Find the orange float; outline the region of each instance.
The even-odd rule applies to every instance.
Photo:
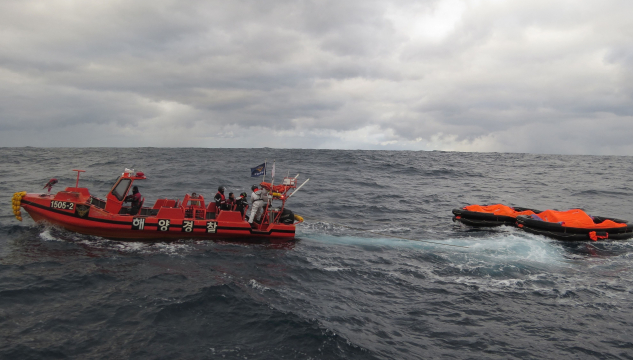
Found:
[[[562,240],[592,240],[594,241],[607,239],[616,240],[624,240],[633,237],[633,225],[628,225],[627,221],[619,219],[596,216],[591,216],[581,209],[573,209],[564,211],[547,210],[535,215],[517,217],[517,223],[519,227],[528,232],[546,236]]]
[[[494,227],[503,225],[516,226],[516,217],[522,215],[529,215],[541,212],[537,210],[519,207],[511,207],[501,204],[495,204],[493,205],[469,205],[459,209],[453,209],[452,211],[454,215],[453,222],[458,221],[466,225],[477,227]]]

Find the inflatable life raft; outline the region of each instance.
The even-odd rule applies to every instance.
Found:
[[[594,241],[606,239],[617,240],[625,240],[633,237],[633,225],[629,225],[625,220],[595,216],[591,216],[579,209],[574,209],[566,211],[561,211],[547,210],[538,214],[522,215],[516,217],[518,227],[530,233],[547,236],[561,240],[592,240]]]
[[[517,216],[537,214],[542,212],[538,210],[519,207],[511,207],[501,204],[496,204],[492,205],[469,205],[459,209],[452,209],[454,215],[453,220],[454,222],[458,221],[466,225],[476,227],[492,227],[504,225],[516,226],[516,222]]]

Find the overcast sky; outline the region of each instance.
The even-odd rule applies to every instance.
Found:
[[[335,149],[391,149],[633,155],[633,0],[397,0],[370,0],[148,1],[0,0],[0,146],[118,146],[328,148]]]

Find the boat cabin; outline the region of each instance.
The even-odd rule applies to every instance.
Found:
[[[141,210],[134,216],[157,216],[161,218],[174,219],[191,219],[204,220],[215,219],[220,213],[220,209],[217,208],[215,202],[212,202],[207,205],[203,196],[194,194],[186,194],[182,202],[175,199],[158,199],[152,207],[143,207],[144,197],[141,202]],[[126,215],[130,214],[130,206],[124,204],[124,200],[133,187],[134,181],[139,180],[146,180],[145,174],[141,172],[133,173],[133,170],[126,169],[124,173],[116,180],[111,190],[108,194],[105,201],[92,196],[90,196],[90,200],[91,204],[112,214]],[[228,213],[235,213],[223,215],[233,218],[237,215],[243,221],[243,217],[240,212],[232,211],[222,211]]]

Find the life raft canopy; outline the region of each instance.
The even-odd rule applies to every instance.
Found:
[[[511,207],[503,204],[483,205],[472,204],[459,209],[452,209],[454,215],[453,222],[458,221],[466,225],[477,227],[492,227],[504,225],[511,226],[516,226],[516,220],[517,216],[526,215],[530,215],[540,213],[540,210],[531,209],[519,207]]]
[[[595,216],[591,216],[581,209],[573,209],[564,211],[547,210],[539,214],[527,216],[517,216],[517,226],[530,233],[547,236],[562,240],[567,240],[584,241],[589,239],[595,241],[606,239],[613,240],[625,240],[633,237],[633,225],[628,225],[625,220]]]
[[[496,204],[492,205],[469,205],[462,208],[468,211],[474,212],[487,213],[493,214],[499,216],[507,216],[515,218],[520,215],[531,215],[536,213],[531,209],[518,208],[514,208],[501,204]]]
[[[552,223],[557,223],[565,227],[588,229],[601,229],[627,227],[627,223],[614,221],[614,220],[623,221],[616,219],[610,219],[598,217],[592,217],[584,211],[580,209],[570,209],[572,210],[563,211],[547,210],[540,213],[531,215],[531,219]]]

